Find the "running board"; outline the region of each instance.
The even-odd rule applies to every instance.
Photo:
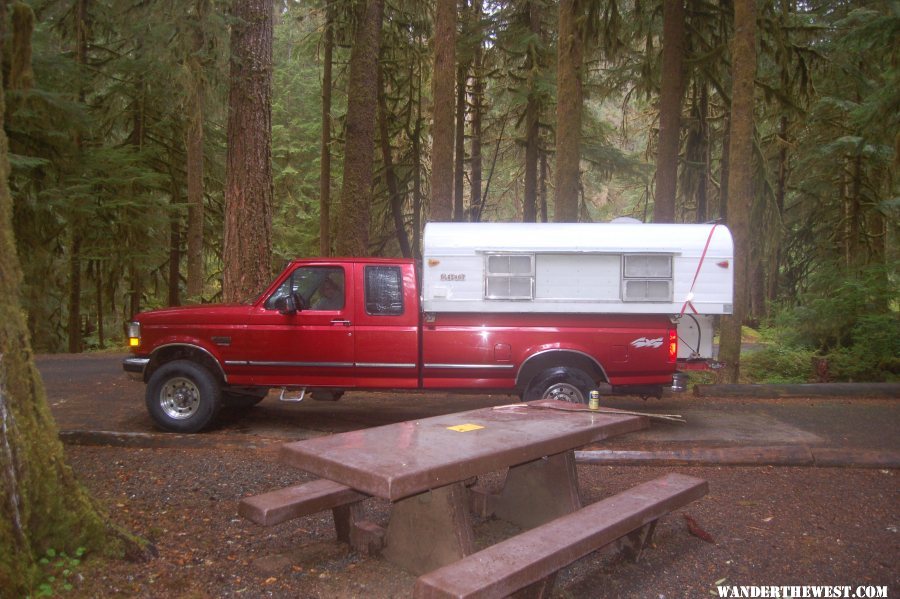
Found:
[[[297,403],[303,401],[306,391],[306,387],[299,388],[299,396],[290,396],[286,395],[291,391],[286,387],[282,387],[280,396],[278,401]],[[292,390],[296,393],[296,389]]]

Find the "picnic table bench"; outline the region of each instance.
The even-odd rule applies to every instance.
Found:
[[[420,577],[414,591],[419,597],[503,597],[525,587],[539,597],[552,586],[554,572],[592,551],[616,541],[637,556],[659,517],[707,493],[704,480],[672,474],[582,508],[573,450],[592,442],[648,427],[647,419],[638,415],[589,412],[587,408],[554,400],[482,409],[348,432],[283,445],[279,460],[323,478],[240,500],[239,514],[259,524],[270,525],[329,509],[333,511],[337,538],[366,553],[381,551],[386,559]],[[470,510],[483,516],[494,515],[528,530],[497,545],[476,553]],[[371,495],[392,501],[387,529],[363,519],[362,502]],[[479,475],[506,470],[505,480],[499,493],[489,493],[473,483]]]

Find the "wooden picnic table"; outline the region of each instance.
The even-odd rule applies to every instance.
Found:
[[[550,400],[468,411],[332,435],[285,444],[279,456],[283,462],[365,494],[392,501],[389,524],[385,533],[383,553],[388,560],[415,574],[423,574],[475,552],[470,509],[492,514],[529,529],[581,508],[573,450],[587,444],[648,427],[648,419],[636,415],[592,412],[585,406]],[[466,482],[477,476],[509,469],[501,493],[489,495],[466,487]]]

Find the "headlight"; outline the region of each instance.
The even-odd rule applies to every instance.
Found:
[[[130,322],[127,327],[128,344],[130,348],[135,348],[140,346],[141,336],[141,327],[139,322]]]

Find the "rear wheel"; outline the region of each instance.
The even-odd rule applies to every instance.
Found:
[[[590,390],[594,388],[594,381],[583,371],[577,368],[563,367],[558,367],[543,371],[533,378],[523,396],[524,401],[531,401],[549,399],[574,403],[588,404]]]
[[[176,360],[163,365],[155,371],[148,381],[146,393],[146,406],[152,418],[160,428],[171,432],[188,433],[198,432],[210,424],[217,414],[221,404],[221,389],[218,381],[207,369],[193,362],[185,360]]]

